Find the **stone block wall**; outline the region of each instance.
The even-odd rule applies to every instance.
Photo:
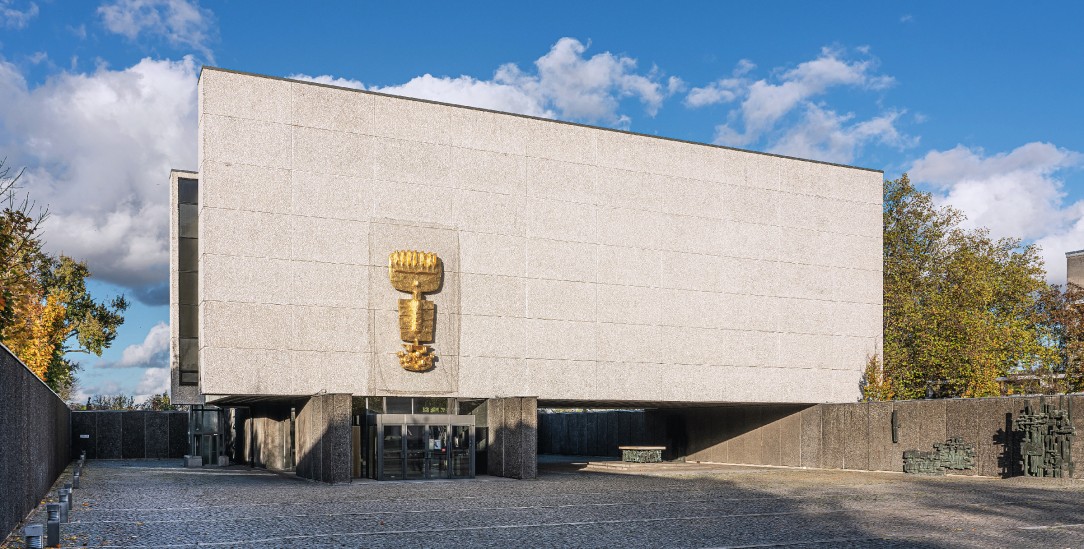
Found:
[[[5,534],[13,529],[41,500],[70,461],[70,438],[71,414],[68,406],[4,346],[0,344],[0,533]]]
[[[930,451],[935,443],[951,437],[960,437],[976,447],[976,468],[963,474],[997,477],[1015,476],[1020,473],[1017,436],[1012,430],[1012,419],[1022,412],[1029,401],[1034,407],[1045,401],[1070,411],[1077,432],[1072,451],[1077,465],[1075,475],[1084,479],[1084,395],[1042,397],[1036,396],[810,405],[773,405],[700,408],[671,411],[684,417],[688,435],[688,451],[683,454],[688,461],[795,466],[814,468],[886,471],[903,471],[903,451],[914,449]],[[891,420],[894,411],[898,419],[898,442],[893,443]]]
[[[189,451],[188,436],[188,413],[181,411],[130,411],[95,410],[71,412],[70,446],[72,459],[77,458],[81,452],[85,451],[88,459],[156,459],[181,458]]]
[[[537,477],[537,462],[538,426],[537,399],[530,397],[491,398],[486,402],[488,434],[487,449],[487,471],[490,475],[521,479],[528,479]]]
[[[418,394],[479,398],[531,395],[552,400],[731,402],[846,402],[855,400],[866,356],[879,350],[882,328],[881,173],[874,171],[249,74],[204,67],[199,84],[199,254],[200,384],[205,395]],[[398,363],[398,296],[387,280],[388,252],[413,248],[437,252],[444,261],[444,288],[426,297],[437,305],[436,368],[422,376],[404,372]]]
[[[640,445],[652,443],[651,437],[645,431],[645,413],[638,411],[615,410],[616,411],[574,413],[540,413],[538,417],[538,454],[547,454],[620,457],[619,445]]]
[[[327,394],[310,397],[299,410],[296,429],[297,443],[297,458],[296,475],[326,483],[351,482],[352,449],[352,437],[351,420],[352,400],[350,394]]]

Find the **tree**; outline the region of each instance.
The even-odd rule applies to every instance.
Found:
[[[91,274],[86,264],[63,255],[56,257],[44,252],[40,229],[49,212],[17,192],[17,183],[23,172],[13,174],[0,160],[0,196],[4,205],[0,215],[0,340],[22,359],[33,372],[64,398],[68,398],[78,364],[68,358],[68,353],[85,353],[99,356],[115,340],[117,327],[123,322],[122,312],[129,306],[123,295],[105,303],[96,302],[87,291],[86,280]]]
[[[145,410],[164,411],[174,410],[176,408],[171,405],[169,396],[167,392],[164,392],[160,394],[153,395],[140,406]]]
[[[1084,288],[1070,282],[1063,288],[1053,285],[1043,297],[1043,302],[1051,331],[1050,343],[1059,358],[1051,367],[1037,368],[1030,372],[1036,378],[1038,389],[1057,393],[1084,392]]]
[[[1043,296],[1049,291],[1037,247],[1010,238],[992,239],[986,229],[964,230],[958,225],[965,217],[956,209],[935,206],[930,194],[916,190],[905,173],[900,179],[884,183],[884,362],[882,379],[866,378],[867,387],[887,382],[895,398],[922,398],[930,389],[939,396],[977,397],[1001,394],[997,378],[1011,372],[1049,366],[1059,358],[1049,343],[1054,337]]]
[[[86,407],[87,410],[131,410],[135,409],[134,398],[128,395],[96,395],[93,397],[89,398]]]

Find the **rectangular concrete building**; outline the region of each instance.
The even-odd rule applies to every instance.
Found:
[[[498,453],[520,470],[506,476],[528,476],[534,449],[526,430],[496,437],[504,424],[532,426],[536,406],[661,408],[718,405],[790,405],[856,401],[865,360],[882,347],[882,172],[316,84],[204,68],[199,81],[199,148],[197,172],[173,172],[171,184],[171,340],[174,402],[248,407],[235,437],[252,447],[257,422],[296,426],[308,407],[347,407],[340,419],[355,426],[351,448],[335,459],[353,463],[353,475],[387,477],[371,470],[387,437],[373,422],[401,415],[471,416],[488,440],[473,440],[471,452],[485,448],[490,472]],[[389,282],[389,255],[398,250],[420,250],[440,256],[443,277],[439,290],[423,296],[435,305],[434,368],[418,373],[402,367],[399,299],[409,298]],[[272,460],[323,450],[316,441],[301,449],[297,433]],[[307,422],[322,433],[332,412]],[[260,448],[249,447],[244,458],[259,462]]]

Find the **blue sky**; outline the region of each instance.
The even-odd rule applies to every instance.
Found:
[[[1084,101],[1084,41],[1078,32],[1084,5],[1075,2],[1045,3],[1038,7],[1006,2],[847,2],[561,3],[404,3],[198,2],[194,0],[107,0],[103,2],[0,0],[0,157],[27,168],[24,188],[53,212],[45,233],[49,248],[87,261],[95,275],[93,291],[102,298],[123,292],[135,302],[115,344],[102,358],[84,359],[79,394],[150,394],[167,385],[168,169],[195,166],[195,86],[202,64],[264,74],[301,78],[667,136],[882,169],[892,179],[905,171],[940,200],[966,212],[969,226],[987,226],[994,235],[1019,237],[1043,247],[1051,282],[1064,283],[1064,252],[1084,248]]]

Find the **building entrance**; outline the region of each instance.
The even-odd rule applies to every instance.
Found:
[[[474,415],[428,415],[382,414],[370,416],[372,437],[369,441],[375,466],[370,473],[373,478],[384,480],[407,480],[473,478],[475,470]]]
[[[353,397],[353,477],[383,480],[411,480],[473,478],[479,465],[476,450],[479,435],[484,448],[486,436],[484,427],[480,435],[476,430],[476,413],[483,400],[464,400],[440,397]],[[482,461],[481,466],[484,470],[486,463]]]

